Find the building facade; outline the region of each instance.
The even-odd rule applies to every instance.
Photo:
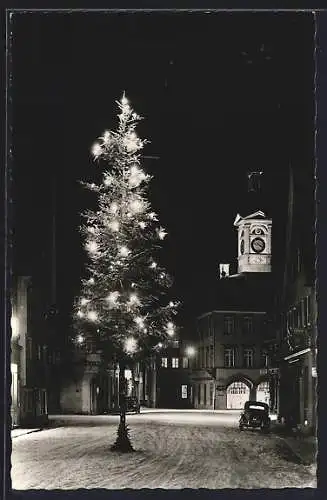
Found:
[[[266,334],[266,313],[261,311],[216,310],[202,315],[197,320],[197,330],[198,338],[196,344],[197,355],[194,361],[192,377],[193,391],[192,401],[195,408],[218,409],[242,409],[245,402],[250,399],[269,403],[270,398],[269,379],[267,368],[267,357],[264,345],[264,341]]]
[[[283,279],[281,289],[281,300],[279,306],[280,338],[280,355],[277,361],[280,369],[280,418],[284,420],[291,426],[299,426],[306,430],[315,432],[317,415],[316,409],[317,401],[317,317],[318,313],[315,281],[316,277],[315,262],[315,237],[314,182],[313,171],[303,171],[290,167],[289,172],[289,192],[287,222],[287,235],[285,249],[285,262]]]
[[[193,407],[193,400],[192,385],[190,379],[190,373],[193,353],[190,349],[190,345],[186,342],[179,340],[170,340],[167,344],[156,356],[156,407],[163,408],[187,409]]]
[[[48,420],[47,397],[47,391],[45,385],[47,366],[47,349],[45,332],[38,320],[40,315],[37,290],[33,287],[32,278],[24,276],[12,278],[11,299],[12,308],[11,321],[11,413],[12,426],[41,426],[46,424]]]

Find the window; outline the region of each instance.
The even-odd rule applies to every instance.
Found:
[[[187,357],[183,357],[182,362],[183,369],[184,368],[188,368],[189,366],[189,361]]]
[[[201,402],[201,384],[198,384],[198,403],[200,406]]]
[[[307,326],[309,322],[308,313],[308,297],[305,297],[303,303],[303,318],[304,326]]]
[[[253,322],[251,317],[244,317],[244,321],[243,326],[244,324],[243,330],[245,335],[250,335],[252,334],[253,326]]]
[[[27,339],[27,358],[28,360],[32,360],[33,356],[33,345],[32,340],[29,336]]]
[[[210,345],[210,356],[209,354],[210,361],[209,365],[212,369],[214,366],[214,346],[212,345]]]
[[[172,368],[178,368],[179,366],[179,358],[172,358]]]
[[[166,368],[168,367],[168,359],[167,357],[163,357],[162,359],[161,357],[161,367]]]
[[[210,383],[209,388],[209,404],[213,404],[213,398],[214,392],[214,388],[212,383]]]
[[[233,318],[229,316],[225,316],[224,319],[224,332],[222,332],[226,335],[229,335],[233,333],[233,329],[234,325]]]
[[[171,343],[172,347],[177,348],[179,347],[179,342],[178,340],[175,340],[171,341]]]
[[[308,320],[307,325],[310,326],[312,321],[312,299],[309,295],[307,298],[307,316]]]
[[[206,402],[207,396],[207,389],[206,391],[207,387],[207,384],[204,384],[204,395],[203,397],[205,406],[207,402],[207,400]]]
[[[253,367],[253,349],[251,348],[248,348],[244,349],[244,363],[245,367],[249,368]]]
[[[230,384],[227,390],[228,394],[247,394],[249,391],[248,387],[242,382],[232,382],[234,383]]]
[[[210,358],[210,350],[209,346],[206,346],[206,367],[211,367]]]
[[[214,333],[213,322],[213,316],[209,316],[208,321],[208,330],[209,336],[211,339]]]
[[[235,363],[235,352],[233,348],[225,348],[224,353],[224,366],[227,367],[233,367]]]
[[[268,365],[268,355],[266,350],[264,349],[262,350],[261,351],[261,366],[263,367],[267,367]]]

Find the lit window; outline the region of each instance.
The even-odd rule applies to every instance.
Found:
[[[177,358],[172,358],[172,368],[178,368],[179,366],[179,359]]]
[[[244,350],[244,361],[245,367],[249,368],[253,367],[253,349],[249,348],[245,349]]]
[[[225,335],[229,335],[233,333],[233,329],[234,325],[233,318],[229,316],[225,316],[224,319],[224,333]]]
[[[225,348],[224,353],[224,366],[227,367],[233,367],[235,363],[235,352],[233,348]]]
[[[189,361],[187,357],[183,357],[183,362],[182,360],[183,364],[183,368],[188,368],[189,364]]]
[[[162,359],[161,357],[161,365],[163,368],[167,368],[168,366],[168,359],[167,357],[163,357]]]

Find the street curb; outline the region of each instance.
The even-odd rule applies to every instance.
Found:
[[[313,462],[306,460],[296,451],[295,451],[290,443],[284,438],[280,436],[277,436],[279,440],[283,442],[283,443],[288,449],[291,453],[297,460],[300,464],[307,466],[313,465],[312,464]]]
[[[11,439],[13,439],[29,434],[42,431],[42,430],[46,430],[43,428],[38,428],[40,429],[35,429],[27,430],[24,432],[20,434],[15,436],[11,436]]]

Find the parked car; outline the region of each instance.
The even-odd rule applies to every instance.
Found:
[[[244,428],[260,428],[264,432],[268,432],[270,428],[271,420],[269,416],[269,408],[268,404],[261,402],[251,401],[247,401],[244,406],[244,410],[241,414],[239,422],[239,429],[244,431]]]
[[[126,408],[127,412],[141,413],[140,412],[140,404],[136,397],[127,397],[126,400]]]

